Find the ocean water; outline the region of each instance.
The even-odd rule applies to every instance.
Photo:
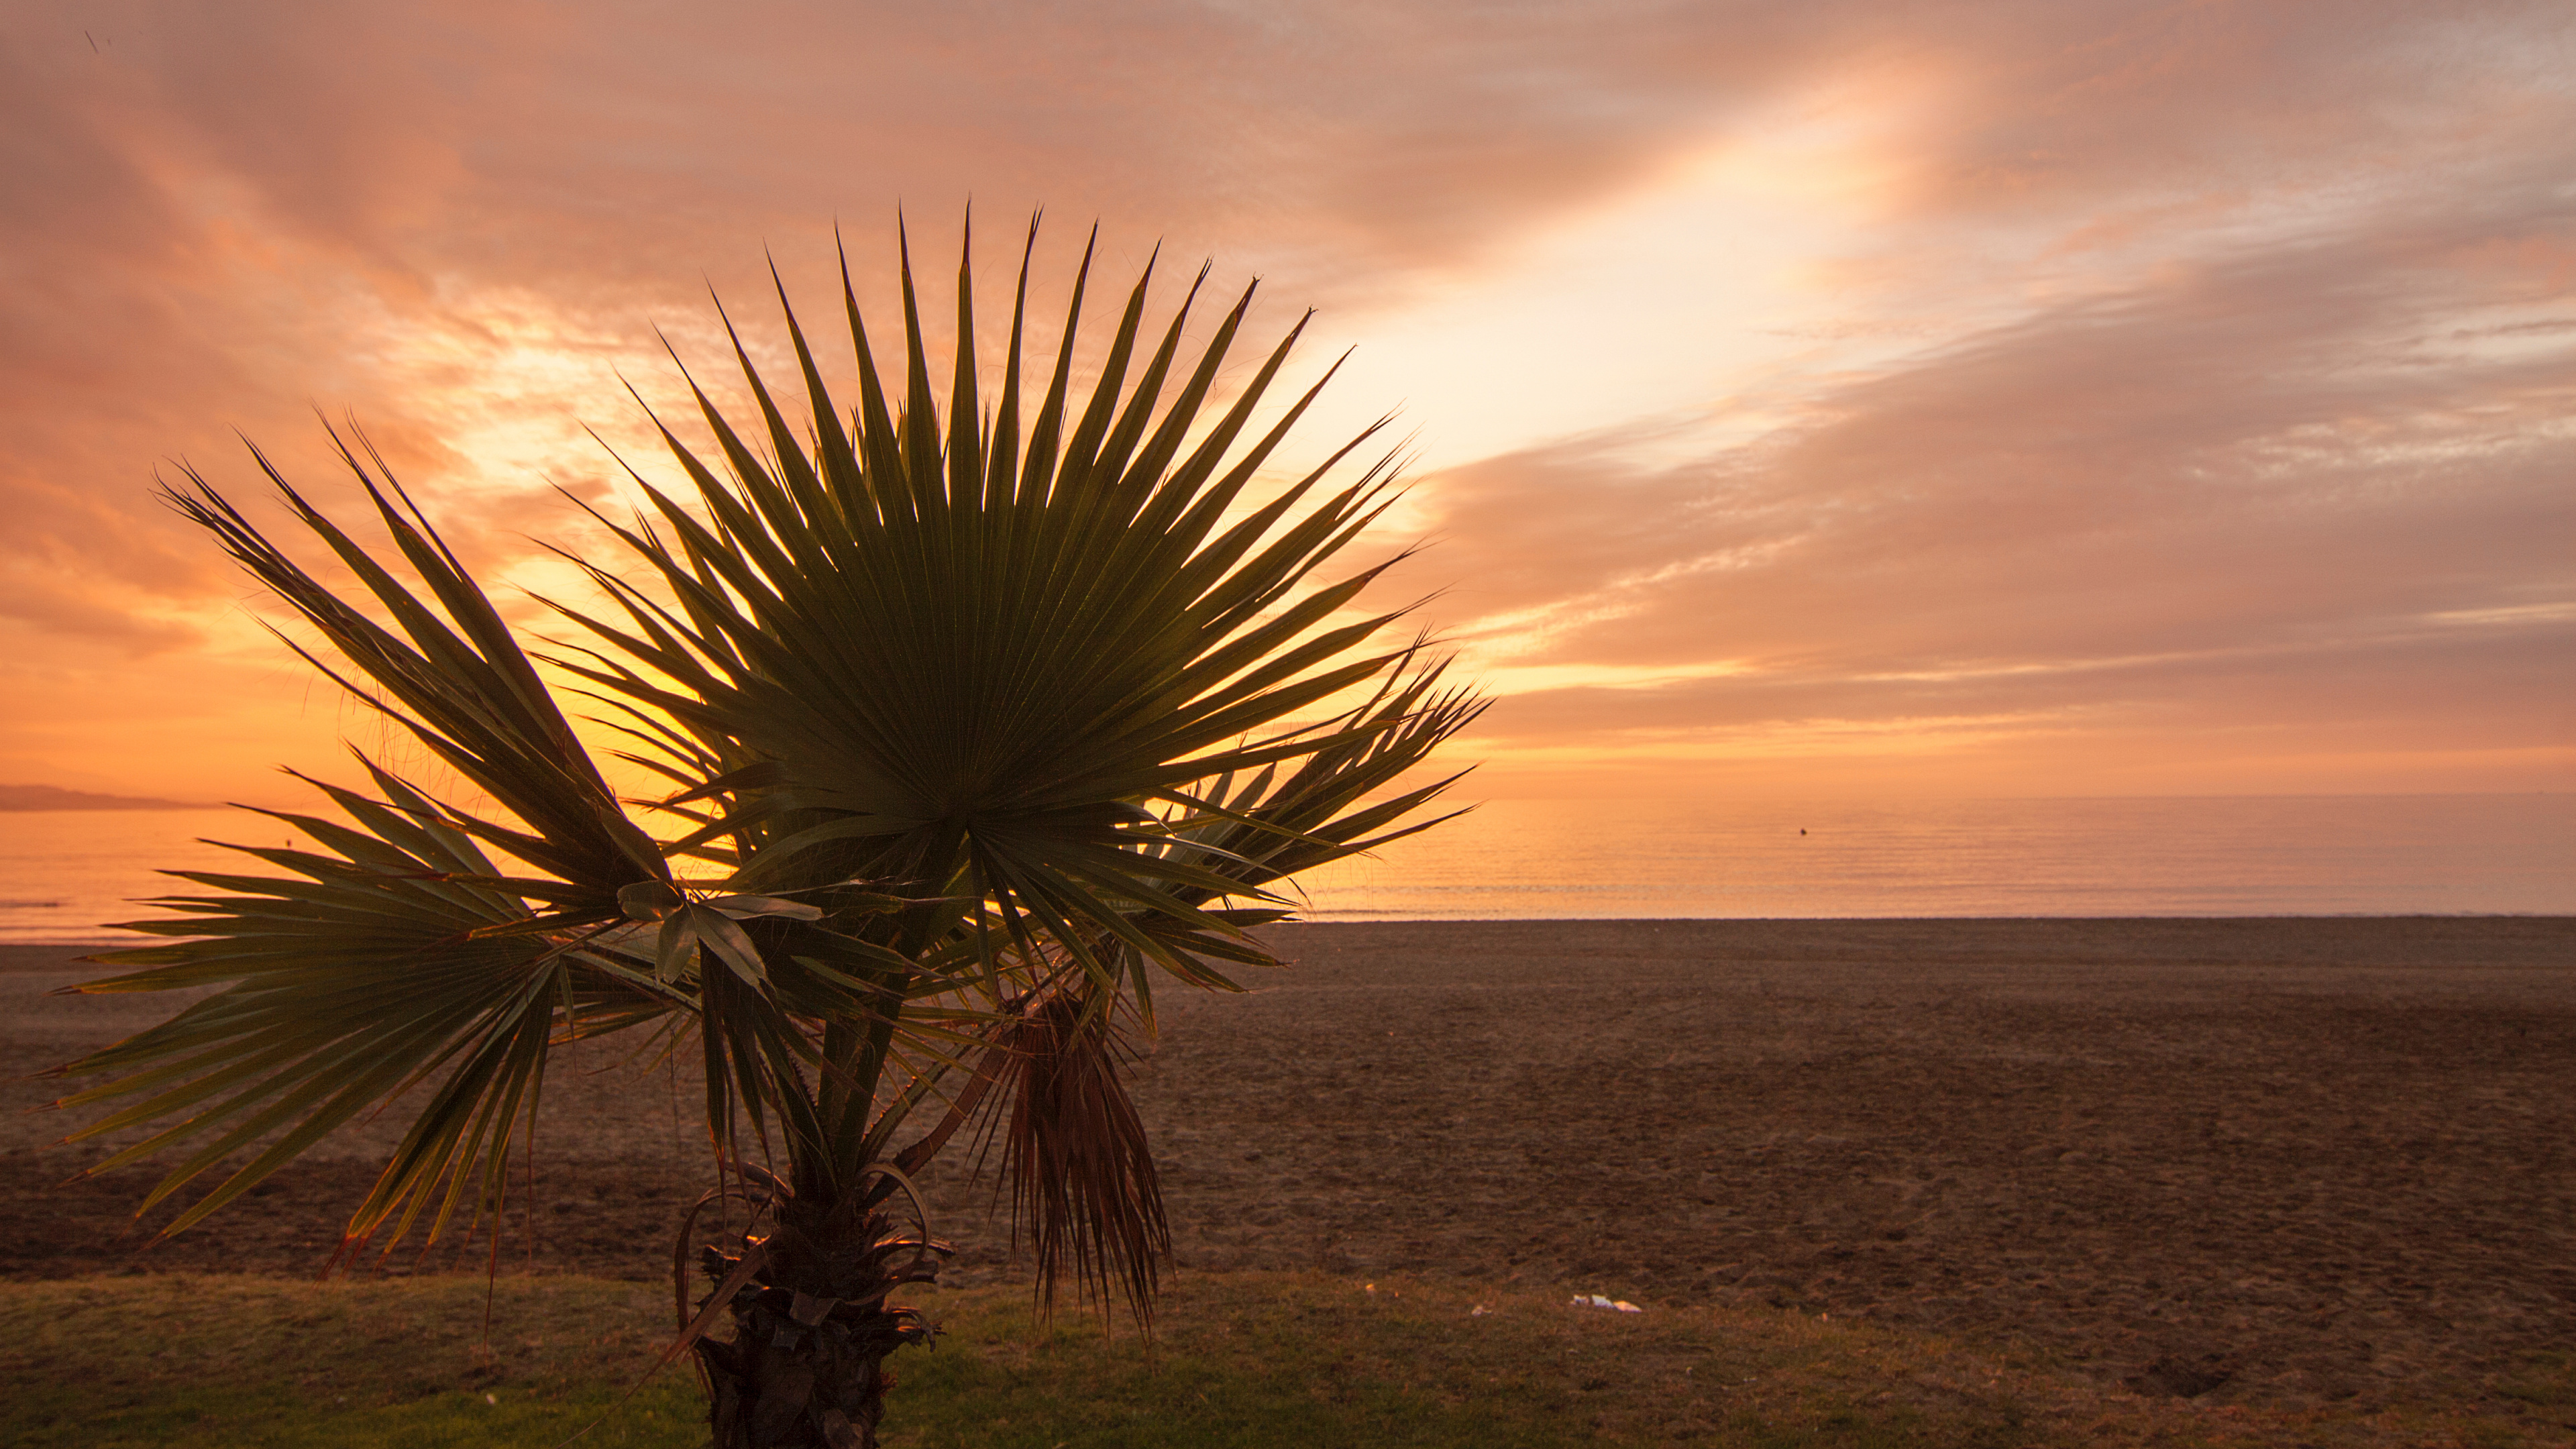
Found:
[[[2576,914],[2576,796],[2522,795],[2037,799],[1795,804],[1505,800],[1307,879],[1306,915],[1316,920],[1771,917],[2188,916],[2497,913]],[[241,870],[245,858],[198,842],[201,836],[259,845],[286,844],[288,828],[240,810],[0,813],[0,943],[141,941],[105,924],[151,913],[134,899],[192,887],[154,875],[155,869]]]
[[[1629,801],[1495,801],[1442,826],[1316,875],[1308,914],[1319,920],[1464,919],[2367,915],[2485,913],[2576,914],[2576,796],[2516,795],[1989,799],[1892,803],[1668,803]]]
[[[250,845],[306,844],[283,825],[243,810],[197,810],[0,812],[0,943],[150,944],[149,938],[108,928],[110,923],[161,914],[134,903],[138,898],[174,893],[203,894],[194,884],[157,875],[159,869],[188,869],[256,874],[274,874],[263,862],[199,842],[205,836]]]

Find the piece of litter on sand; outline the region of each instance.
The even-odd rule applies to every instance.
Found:
[[[1470,1316],[1486,1316],[1490,1311],[1485,1305],[1479,1304],[1472,1308]]]
[[[1577,1294],[1571,1300],[1572,1306],[1606,1309],[1626,1313],[1641,1313],[1643,1308],[1624,1300],[1613,1300],[1598,1294],[1589,1295]]]

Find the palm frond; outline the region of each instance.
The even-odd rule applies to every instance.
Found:
[[[442,821],[427,799],[381,769],[374,772],[385,801],[321,785],[356,824],[263,811],[324,846],[323,851],[231,847],[287,875],[174,874],[223,893],[154,901],[181,916],[131,928],[199,938],[92,958],[142,969],[75,989],[90,991],[160,990],[230,981],[231,985],[151,1029],[57,1070],[63,1074],[115,1077],[56,1105],[125,1104],[70,1136],[75,1142],[178,1119],[99,1161],[102,1172],[183,1144],[196,1148],[145,1199],[146,1210],[213,1169],[222,1180],[161,1230],[177,1233],[255,1185],[333,1130],[412,1090],[426,1093],[418,1118],[346,1230],[352,1243],[366,1240],[399,1211],[403,1230],[435,1199],[433,1238],[462,1203],[473,1217],[498,1208],[512,1139],[535,1115],[550,1040],[647,1021],[669,1005],[580,966],[578,926],[549,925],[514,892],[485,885],[493,866],[465,834]]]
[[[1110,1014],[1081,997],[1056,997],[1025,1015],[1004,1042],[1002,1091],[1010,1105],[1000,1127],[1004,1176],[1011,1186],[1015,1238],[1027,1234],[1043,1302],[1052,1306],[1059,1280],[1069,1276],[1104,1306],[1115,1288],[1140,1323],[1149,1323],[1161,1262],[1169,1253],[1170,1231],[1161,1204],[1158,1176],[1140,1119],[1124,1085],[1127,1049]]]
[[[718,458],[708,461],[665,424],[660,435],[694,492],[690,505],[645,484],[654,518],[617,532],[671,592],[676,612],[599,570],[625,620],[565,610],[597,640],[598,664],[572,664],[603,692],[678,720],[700,757],[754,760],[702,829],[754,841],[742,868],[762,889],[856,877],[907,877],[932,890],[988,895],[1008,917],[1035,919],[1079,956],[1096,933],[1186,973],[1155,916],[1213,937],[1240,933],[1202,905],[1229,894],[1269,903],[1238,847],[1288,812],[1242,812],[1233,844],[1202,834],[1150,840],[1104,821],[1101,810],[1183,798],[1194,781],[1271,764],[1368,760],[1368,790],[1397,775],[1472,716],[1472,709],[1421,710],[1426,692],[1316,728],[1297,717],[1409,664],[1415,649],[1367,650],[1402,609],[1332,625],[1384,566],[1311,583],[1392,499],[1385,462],[1326,493],[1320,468],[1229,525],[1227,520],[1312,394],[1249,448],[1235,452],[1298,334],[1293,328],[1213,424],[1204,414],[1253,297],[1248,288],[1185,368],[1184,329],[1199,283],[1149,342],[1150,263],[1128,295],[1090,397],[1065,427],[1085,260],[1046,398],[1025,441],[1008,437],[998,419],[1017,423],[1031,235],[1014,304],[1002,402],[990,443],[955,410],[976,406],[971,368],[960,363],[944,431],[937,414],[908,256],[903,273],[905,406],[890,411],[854,299],[848,305],[862,398],[848,431],[782,287],[779,297],[807,399],[802,437],[737,336],[734,359],[759,416],[746,434],[690,383]],[[1292,774],[1308,813],[1346,773],[1329,765]],[[960,358],[974,352],[971,260],[960,260]],[[915,921],[916,943],[958,924],[949,913]]]

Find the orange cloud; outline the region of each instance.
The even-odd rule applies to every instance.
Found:
[[[1775,770],[1802,728],[1853,779],[1855,740],[1891,739],[1879,779],[2004,778],[2018,749],[2069,780],[2158,740],[2155,789],[2191,779],[2564,781],[2574,722],[2546,684],[2567,658],[2570,275],[2563,179],[2576,161],[2576,111],[2550,61],[2560,6],[2372,3],[1636,3],[1462,11],[1432,4],[665,8],[252,4],[208,10],[86,2],[0,20],[1,296],[0,625],[13,697],[47,701],[0,719],[9,777],[191,796],[264,787],[256,766],[336,727],[337,708],[288,707],[232,578],[149,497],[153,471],[175,456],[243,485],[238,427],[327,497],[340,485],[312,412],[354,413],[484,569],[538,572],[528,539],[581,526],[551,486],[606,498],[614,473],[582,428],[639,441],[621,374],[659,403],[677,396],[652,328],[719,373],[709,281],[748,319],[766,307],[765,243],[809,307],[830,302],[829,224],[848,225],[867,303],[889,299],[884,227],[898,203],[941,242],[969,194],[1003,231],[1042,200],[1060,242],[1098,215],[1114,272],[1153,245],[1265,275],[1278,308],[1325,303],[1328,341],[1403,332],[1409,366],[1572,394],[1611,362],[1679,382],[1624,412],[1613,389],[1535,442],[1424,415],[1444,463],[1406,513],[1444,543],[1408,568],[1464,640],[1522,691],[1488,717],[1495,752],[1571,777],[1744,753]],[[1621,326],[1455,344],[1409,326],[1506,275],[1530,242],[1625,218],[1680,230],[1634,252],[1669,271],[1618,296]],[[1686,161],[1737,155],[1787,200],[1742,224],[1801,224],[1779,317],[1709,321],[1708,279],[1741,260],[1706,211],[1653,204]],[[1830,154],[1771,145],[1784,126],[1842,138]],[[149,716],[175,679],[190,692],[154,737]]]

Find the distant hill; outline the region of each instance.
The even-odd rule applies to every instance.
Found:
[[[155,798],[129,797],[73,790],[44,785],[0,784],[0,811],[117,810],[204,809],[206,805]]]

